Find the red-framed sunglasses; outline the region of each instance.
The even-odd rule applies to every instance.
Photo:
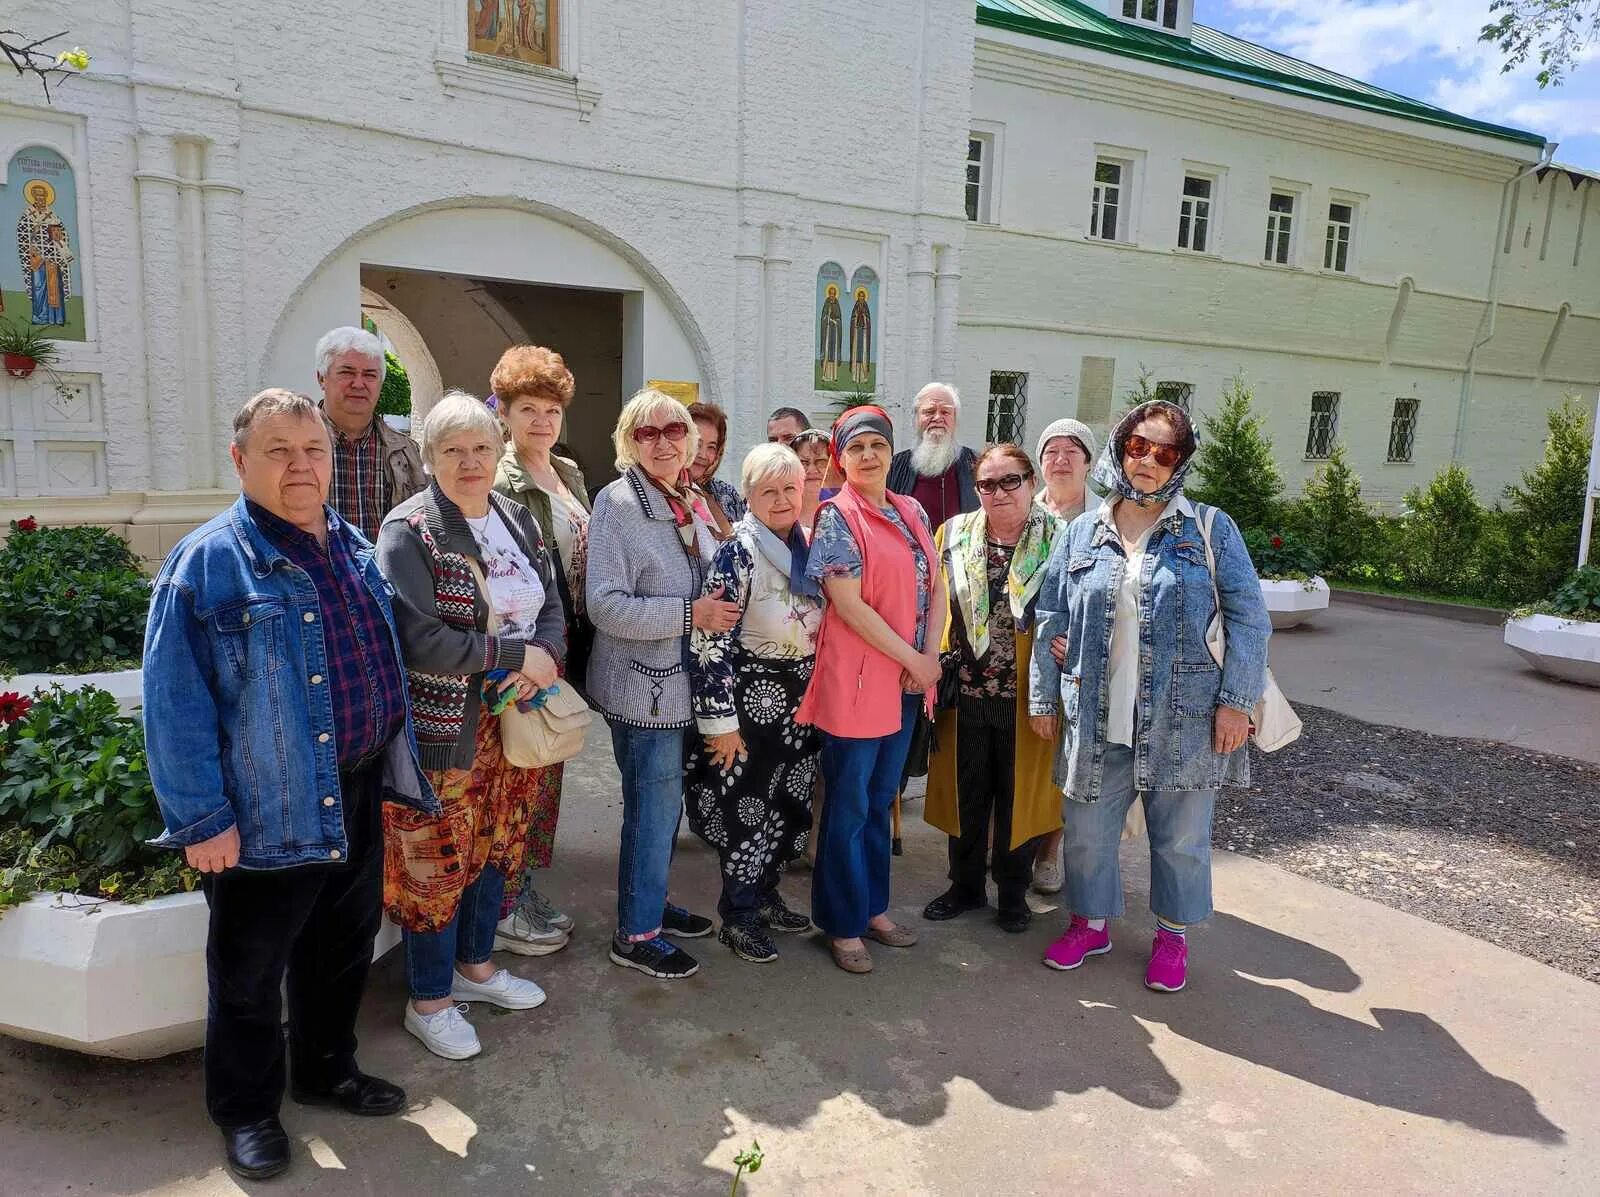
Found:
[[[663,435],[670,442],[679,443],[687,436],[688,428],[684,422],[675,421],[663,427],[644,425],[632,430],[632,438],[636,443],[644,445],[655,444]]]
[[[1183,459],[1183,452],[1178,446],[1169,442],[1154,441],[1136,434],[1127,437],[1123,449],[1125,457],[1138,461],[1152,455],[1157,464],[1166,468],[1174,467]]]

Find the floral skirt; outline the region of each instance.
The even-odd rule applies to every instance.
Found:
[[[820,739],[812,727],[797,725],[793,719],[810,678],[813,659],[779,662],[742,655],[736,666],[734,700],[747,756],[725,773],[710,761],[702,736],[691,735],[687,769],[686,808],[691,829],[718,852],[725,878],[739,885],[756,884],[768,889],[776,880],[778,865],[803,854],[810,834],[812,793],[819,765]]]
[[[385,910],[401,927],[414,932],[435,932],[451,924],[465,888],[474,882],[488,864],[508,878],[518,877],[528,850],[530,825],[554,768],[559,793],[560,766],[542,769],[521,769],[503,760],[499,719],[484,713],[479,717],[472,768],[427,771],[427,776],[444,810],[436,816],[391,803],[383,804]]]

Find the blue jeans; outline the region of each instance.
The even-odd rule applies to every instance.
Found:
[[[1064,801],[1064,857],[1067,888],[1073,913],[1086,918],[1117,918],[1125,912],[1119,857],[1120,831],[1132,802],[1142,795],[1148,828],[1151,858],[1151,912],[1170,921],[1184,924],[1202,921],[1212,914],[1211,837],[1215,790],[1135,792],[1133,781],[1133,750],[1125,746],[1110,745],[1106,748],[1101,796],[1097,802]]]
[[[812,920],[827,935],[841,940],[862,936],[870,919],[888,910],[891,851],[891,815],[922,696],[904,695],[902,703],[902,724],[898,733],[880,738],[860,739],[823,734],[821,764],[826,786],[813,875]]]
[[[436,932],[403,932],[409,988],[413,999],[420,1002],[450,997],[455,963],[478,964],[487,961],[491,954],[505,886],[505,877],[498,869],[486,864],[479,877],[464,890],[454,917],[448,925]]]
[[[623,811],[618,871],[618,935],[634,942],[659,932],[667,898],[669,869],[684,800],[685,757],[684,744],[685,729],[642,728],[611,721],[610,730],[622,782]]]

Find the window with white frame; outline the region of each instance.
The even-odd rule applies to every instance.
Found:
[[[1305,456],[1309,460],[1322,460],[1330,457],[1336,440],[1340,397],[1338,392],[1314,392],[1311,398],[1311,407]]]
[[[1113,241],[1128,240],[1128,190],[1131,184],[1131,163],[1107,158],[1100,158],[1096,161],[1089,232],[1091,238]]]
[[[1324,269],[1341,273],[1349,271],[1356,214],[1356,207],[1353,202],[1345,200],[1332,200],[1329,205],[1325,242]]]
[[[1390,463],[1412,463],[1415,438],[1420,405],[1420,401],[1414,397],[1397,397],[1394,402],[1387,458]]]
[[[1122,15],[1126,19],[1149,24],[1171,31],[1176,31],[1178,27],[1180,0],[1122,0]]]
[[[991,137],[973,132],[969,137],[966,167],[965,200],[967,220],[974,222],[988,223],[989,219],[993,141]]]
[[[1180,208],[1178,234],[1178,248],[1204,253],[1210,248],[1211,240],[1212,209],[1215,198],[1216,184],[1214,178],[1188,173],[1184,179]]]
[[[1154,394],[1156,400],[1172,403],[1185,411],[1189,411],[1194,388],[1193,384],[1187,382],[1169,380],[1156,382]]]
[[[1264,261],[1288,265],[1293,259],[1293,226],[1297,196],[1292,192],[1281,190],[1272,190],[1269,200],[1264,257]]]

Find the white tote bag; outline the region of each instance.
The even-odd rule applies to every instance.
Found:
[[[1265,689],[1253,712],[1251,736],[1259,750],[1271,753],[1297,740],[1302,733],[1302,724],[1279,687],[1269,666],[1265,672]],[[1219,667],[1223,666],[1225,653],[1225,632],[1220,597],[1216,589],[1214,551],[1212,546],[1211,533],[1217,508],[1205,506],[1199,524],[1206,551],[1208,568],[1211,572],[1216,609],[1206,635],[1208,649]]]

